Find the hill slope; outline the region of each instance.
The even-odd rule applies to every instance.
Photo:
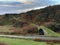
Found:
[[[20,27],[20,28],[29,25],[30,23],[34,23],[35,24],[46,26],[48,27],[50,24],[56,24],[56,25],[58,24],[58,25],[60,25],[60,5],[49,6],[41,9],[38,9],[38,10],[32,10],[25,13],[21,13],[21,14],[5,14],[5,15],[0,15],[0,26],[9,25],[9,26],[12,25],[13,27]],[[60,31],[60,28],[58,29]],[[54,30],[57,30],[57,29],[54,29]],[[52,28],[50,27],[50,28]],[[58,26],[57,26],[58,27]],[[60,27],[60,26],[59,26]]]

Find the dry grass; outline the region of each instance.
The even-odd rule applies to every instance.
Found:
[[[9,26],[0,26],[0,32],[11,32],[13,30],[9,30],[13,27]]]
[[[0,43],[0,45],[6,45],[8,44],[2,43]]]

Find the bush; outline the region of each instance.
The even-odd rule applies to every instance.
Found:
[[[60,30],[60,25],[52,24],[47,27],[49,28],[53,31],[55,32],[59,32]]]

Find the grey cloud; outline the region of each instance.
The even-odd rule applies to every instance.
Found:
[[[8,12],[13,13],[15,12],[16,14],[17,12],[18,14],[17,10],[21,10],[19,13],[20,13],[21,11],[22,13],[22,11],[27,9],[27,10],[37,7],[46,6],[54,4],[55,2],[51,0],[34,0],[36,1],[29,3],[31,4],[27,4],[20,2],[0,2],[0,14],[1,12],[10,13]]]

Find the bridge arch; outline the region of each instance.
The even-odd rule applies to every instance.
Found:
[[[41,29],[38,29],[39,36],[40,35],[47,35],[48,34],[46,30],[45,32],[45,30],[40,28]]]

